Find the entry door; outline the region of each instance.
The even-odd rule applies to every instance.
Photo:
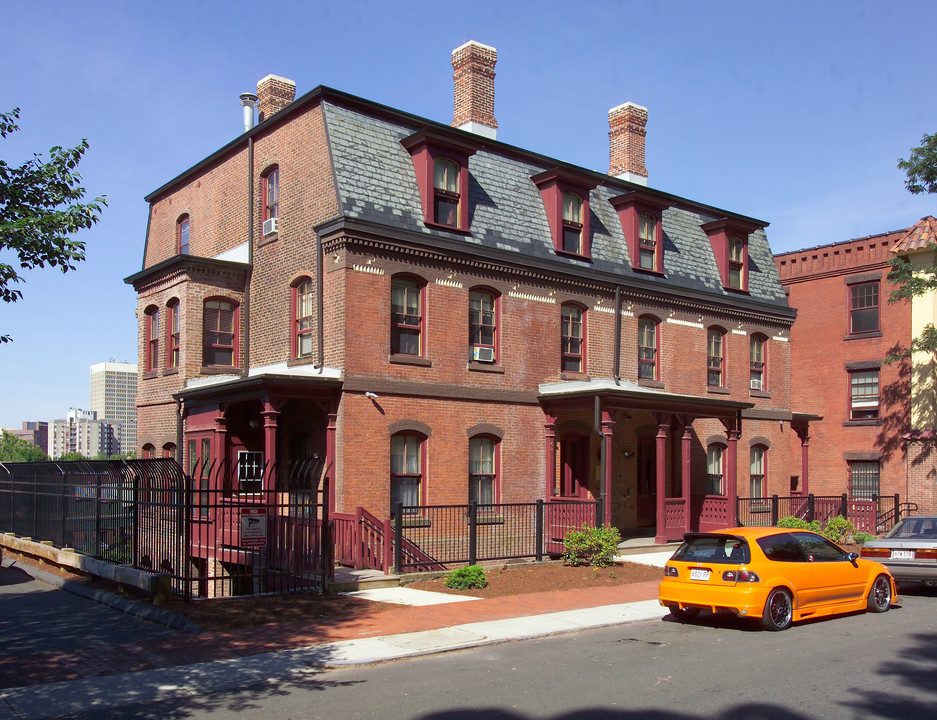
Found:
[[[637,447],[637,495],[636,522],[638,527],[656,526],[656,453],[655,438],[648,436],[638,438]]]
[[[560,495],[564,497],[585,497],[587,483],[586,474],[587,443],[585,438],[579,435],[566,435],[560,441],[561,480]]]

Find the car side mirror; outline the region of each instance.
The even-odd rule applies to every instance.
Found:
[[[849,552],[847,555],[847,559],[851,562],[854,567],[858,567],[857,559],[860,558],[858,554],[854,552]]]

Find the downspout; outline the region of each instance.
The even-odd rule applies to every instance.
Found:
[[[177,406],[176,427],[176,460],[182,466],[184,457],[183,452],[184,446],[183,423],[183,415],[182,400],[177,398],[176,402]]]
[[[324,279],[323,263],[324,263],[322,240],[320,233],[316,230],[316,257],[317,261],[316,282],[317,306],[317,329],[318,359],[317,363],[320,376],[324,370],[324,331],[323,327],[324,317],[324,299],[323,295]]]
[[[616,284],[615,291],[615,318],[614,333],[613,378],[616,385],[619,385],[620,377],[620,351],[622,323],[621,316],[622,307],[621,286]]]
[[[249,230],[248,237],[248,268],[245,281],[244,294],[244,368],[240,374],[244,377],[248,376],[250,365],[250,292],[253,264],[254,227],[253,223],[254,211],[253,179],[254,171],[254,154],[253,137],[248,135],[248,226]]]

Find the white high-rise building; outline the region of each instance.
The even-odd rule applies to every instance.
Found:
[[[137,368],[136,364],[112,362],[104,362],[90,366],[90,408],[95,413],[98,420],[103,420],[114,426],[118,447],[113,451],[117,453],[126,453],[134,450],[136,446],[136,410]]]

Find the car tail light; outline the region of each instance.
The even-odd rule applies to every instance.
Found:
[[[678,571],[676,567],[671,566],[667,565],[664,569],[664,577],[678,577]]]
[[[916,558],[921,559],[933,559],[937,558],[937,550],[931,549],[916,549],[915,554]]]
[[[723,572],[722,581],[729,582],[755,583],[760,582],[760,578],[754,571],[742,570],[737,571],[732,570]]]
[[[860,553],[861,557],[890,557],[891,550],[884,548],[861,548]]]

